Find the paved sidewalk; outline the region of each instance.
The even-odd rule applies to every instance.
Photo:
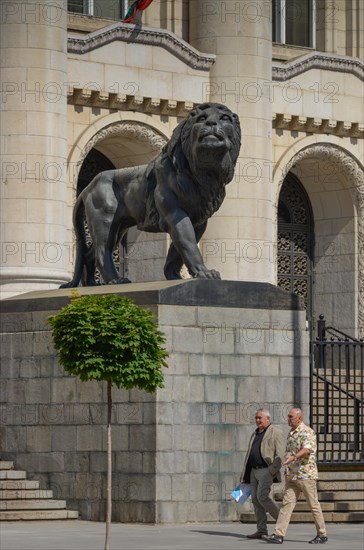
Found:
[[[209,524],[160,525],[112,524],[111,533],[111,550],[250,550],[272,548],[276,546],[259,540],[247,540],[244,535],[254,532],[254,525],[243,525],[239,523],[226,523],[220,524],[213,523]],[[0,527],[0,550],[103,550],[105,526],[100,522],[70,521],[3,522]],[[362,524],[327,524],[329,540],[324,548],[328,550],[364,550],[364,530]],[[313,524],[294,524],[290,525],[286,538],[281,548],[287,550],[306,550],[317,547],[306,543],[315,536],[315,529]]]

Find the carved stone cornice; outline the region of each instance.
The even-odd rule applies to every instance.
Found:
[[[94,107],[101,107],[107,109],[112,109],[126,111],[131,111],[158,114],[166,114],[171,116],[184,117],[198,104],[186,101],[179,101],[168,99],[147,97],[114,93],[69,87],[67,93],[67,98],[68,104],[74,105]]]
[[[345,121],[339,121],[332,119],[327,119],[316,117],[307,117],[282,113],[273,113],[272,118],[273,128],[278,129],[282,129],[292,131],[299,131],[307,133],[312,133],[336,135],[342,137],[348,137],[359,138],[364,136],[364,123]]]
[[[364,82],[364,62],[358,58],[355,58],[324,53],[312,52],[294,60],[285,63],[277,62],[272,62],[272,79],[275,81],[285,81],[295,77],[311,69],[325,70],[352,74]]]
[[[173,55],[181,60],[193,69],[208,71],[215,62],[216,56],[212,54],[206,54],[200,52],[168,30],[118,22],[83,36],[70,33],[68,36],[68,52],[81,55],[115,41],[121,41],[136,44],[141,44],[161,47],[168,51]]]
[[[359,337],[364,339],[364,173],[363,169],[356,159],[351,156],[339,147],[332,144],[315,144],[308,146],[296,154],[287,164],[282,171],[280,185],[282,184],[287,174],[294,166],[304,159],[313,157],[329,161],[338,167],[338,171],[344,171],[348,176],[348,181],[353,182],[352,192],[354,201],[357,206],[358,232],[358,246],[357,250],[358,264],[358,321]]]

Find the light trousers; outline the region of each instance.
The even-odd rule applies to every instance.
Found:
[[[279,509],[275,502],[270,497],[270,492],[273,481],[272,476],[267,468],[260,469],[251,469],[250,480],[252,494],[251,495],[257,521],[257,531],[262,534],[267,534],[267,512],[275,519],[278,519]]]
[[[317,484],[316,480],[309,479],[289,480],[287,478],[283,500],[283,501],[275,527],[274,533],[284,537],[286,533],[291,517],[291,516],[301,492],[303,493],[314,519],[317,534],[321,536],[326,536],[326,528],[320,504],[318,500],[317,488]]]

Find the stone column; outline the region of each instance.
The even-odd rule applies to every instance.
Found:
[[[190,0],[190,43],[200,51],[217,55],[216,61],[210,72],[210,81],[202,91],[202,100],[224,103],[239,115],[242,129],[242,145],[234,179],[227,187],[227,196],[221,208],[209,223],[201,244],[202,252],[208,266],[218,269],[224,279],[274,282],[275,263],[272,244],[274,221],[271,197],[272,148],[271,141],[273,91],[271,73],[272,57],[271,2],[242,0],[238,1],[212,1]]]
[[[66,281],[70,260],[70,246],[66,241],[66,202],[67,196],[66,173],[67,143],[67,102],[66,98],[67,66],[67,0],[37,1],[0,0],[1,13],[2,61],[1,164],[1,229],[2,251],[0,278],[3,298],[30,290],[57,288],[61,282]]]

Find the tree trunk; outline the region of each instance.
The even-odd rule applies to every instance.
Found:
[[[106,493],[107,497],[106,522],[105,547],[105,550],[110,550],[110,533],[112,510],[112,450],[111,427],[112,399],[112,382],[108,380],[107,385],[107,482]]]

